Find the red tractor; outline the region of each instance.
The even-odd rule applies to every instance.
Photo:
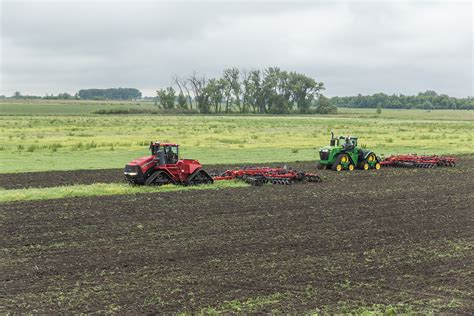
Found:
[[[129,183],[141,185],[156,185],[171,184],[194,185],[213,183],[213,179],[206,171],[202,169],[202,165],[196,160],[188,159],[179,159],[178,155],[179,151],[179,145],[171,143],[150,142],[151,155],[145,156],[134,160],[126,165],[124,171],[125,177]]]

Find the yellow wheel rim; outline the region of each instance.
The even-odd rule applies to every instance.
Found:
[[[350,164],[349,166],[349,170],[352,171],[354,170],[354,165]]]
[[[373,155],[369,155],[368,157],[368,161],[371,162],[375,160]]]
[[[346,156],[342,156],[341,159],[342,164],[343,163],[347,163],[348,161],[348,157]]]
[[[378,170],[380,169],[381,165],[378,163],[375,164],[375,169]]]
[[[369,168],[369,164],[368,163],[364,163],[363,168],[364,170],[368,170]]]
[[[342,169],[342,165],[338,164],[336,167],[337,172],[338,171],[341,171]]]

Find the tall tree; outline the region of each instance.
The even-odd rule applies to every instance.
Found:
[[[294,72],[289,72],[289,80],[290,88],[292,95],[292,100],[296,103],[298,111],[303,114],[309,112],[311,104],[320,91],[324,88],[323,84],[316,82],[313,78]]]
[[[209,113],[210,108],[208,91],[206,89],[207,81],[204,76],[199,77],[195,71],[188,80],[192,88],[195,99],[197,103],[198,110],[202,113]]]
[[[164,109],[174,109],[175,107],[175,103],[176,95],[175,91],[172,87],[168,87],[168,88],[157,90],[157,96],[159,99],[160,106]]]
[[[222,81],[215,79],[210,79],[206,87],[206,91],[209,96],[209,101],[214,107],[214,112],[216,113],[220,113],[221,109],[220,107],[223,97]]]

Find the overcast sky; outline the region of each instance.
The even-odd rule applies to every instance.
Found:
[[[171,75],[187,76],[194,70],[209,77],[219,76],[224,68],[231,67],[250,69],[272,66],[304,73],[325,84],[327,95],[373,94],[378,92],[412,94],[429,89],[455,96],[473,96],[473,7],[470,1],[385,1],[287,1],[236,2],[186,1],[153,2],[149,1],[23,1],[1,0],[1,79],[0,94],[12,95],[15,90],[27,94],[42,95],[46,93],[75,92],[83,88],[136,87],[146,95],[153,95],[156,89],[171,84]]]

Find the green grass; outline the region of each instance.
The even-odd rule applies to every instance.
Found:
[[[9,99],[7,100],[0,100],[0,115],[82,115],[88,115],[97,110],[124,109],[135,109],[156,110],[157,108],[153,102],[131,101],[99,101],[57,100],[15,100]]]
[[[0,189],[0,203],[19,201],[56,199],[76,197],[94,196],[118,195],[143,193],[180,191],[195,190],[211,190],[227,188],[246,187],[249,185],[240,181],[217,181],[213,184],[196,186],[181,186],[175,185],[153,186],[134,186],[119,183],[107,184],[100,183],[88,185],[79,185],[44,188],[34,188],[7,190]]]
[[[376,115],[374,109],[340,109],[340,114],[328,116],[173,116],[147,115],[96,115],[84,114],[47,116],[43,115],[26,116],[31,107],[53,106],[41,103],[24,105],[30,108],[22,115],[5,115],[4,108],[0,108],[0,173],[57,170],[119,168],[129,161],[148,153],[147,147],[151,140],[171,141],[181,143],[181,157],[198,159],[202,164],[247,163],[316,160],[318,156],[317,150],[329,142],[330,130],[340,135],[355,135],[359,137],[359,143],[383,155],[399,153],[438,154],[461,154],[474,152],[472,144],[474,137],[474,111],[461,111],[383,110],[382,115]],[[79,102],[68,103],[64,102],[53,105],[61,108],[70,107],[71,111],[78,108],[117,106],[117,102],[111,104]]]

